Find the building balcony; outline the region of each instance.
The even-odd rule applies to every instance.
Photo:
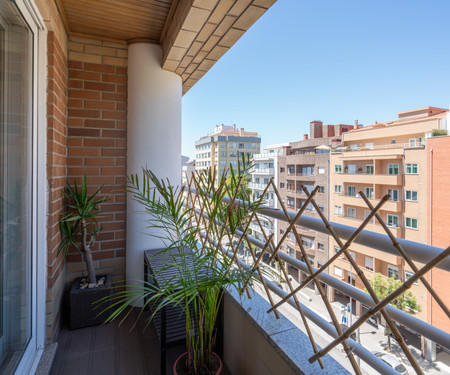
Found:
[[[359,207],[363,208],[367,210],[369,209],[363,199],[357,195],[352,196],[345,194],[341,194],[338,199],[340,204],[347,205]],[[402,207],[402,201],[393,201],[389,200],[384,203],[382,210],[393,212],[397,212],[401,211]],[[369,199],[370,203],[375,207],[378,204],[379,200]]]
[[[348,173],[334,173],[334,184],[355,183],[393,185],[395,186],[402,185],[402,174],[395,175],[383,174]]]
[[[268,185],[263,183],[249,182],[249,187],[253,189],[262,190],[264,190],[267,186]],[[268,191],[273,191],[273,187],[274,186],[270,185]]]
[[[273,158],[278,156],[282,156],[284,154],[281,152],[275,152],[271,153],[264,153],[254,154],[253,157],[255,161],[264,160],[273,160]]]
[[[252,174],[261,175],[269,175],[273,176],[274,174],[274,168],[256,168],[252,170]]]
[[[340,218],[336,221],[342,224],[347,225],[353,227],[358,227],[362,222],[362,220],[357,219],[343,215],[343,216],[338,217]],[[373,223],[368,223],[366,227],[365,226],[365,230],[381,234],[385,234],[385,232],[381,225],[376,222],[376,219],[374,219]],[[401,234],[401,227],[389,227],[390,231],[392,232],[395,237],[400,238]]]

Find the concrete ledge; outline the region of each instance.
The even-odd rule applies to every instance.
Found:
[[[58,345],[59,344],[55,342],[55,343],[47,345],[45,347],[36,370],[35,375],[48,375],[50,372],[57,349]]]
[[[250,300],[245,296],[240,297],[236,291],[231,291],[225,294],[224,329],[224,361],[232,374],[236,375],[243,374],[248,375],[281,374],[285,375],[296,374],[319,374],[346,375],[350,373],[329,355],[324,358],[325,370],[321,369],[317,361],[312,364],[307,361],[314,353],[308,336],[281,314],[278,320],[273,313],[268,315],[267,311],[270,307],[269,303],[254,291]]]

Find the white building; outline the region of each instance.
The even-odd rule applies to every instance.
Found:
[[[283,147],[287,147],[289,143],[284,143],[282,144],[270,145],[265,148],[262,153],[253,155],[254,168],[251,174],[251,181],[249,186],[252,190],[252,194],[256,197],[260,197],[272,177],[274,180],[275,186],[278,186],[278,157],[282,155],[282,151]],[[259,217],[265,233],[267,237],[274,232],[274,241],[277,242],[278,230],[278,225],[277,220],[261,215]],[[266,204],[274,208],[278,208],[278,201],[275,195],[272,185],[268,190],[265,196]],[[255,238],[263,240],[264,238],[260,227],[256,222],[251,224],[251,229],[253,230]]]
[[[191,161],[187,161],[183,166],[182,164],[182,185],[187,185],[189,181],[189,179],[195,171],[195,160],[189,160]]]

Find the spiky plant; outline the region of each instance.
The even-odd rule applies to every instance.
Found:
[[[85,261],[88,274],[88,283],[97,283],[96,274],[91,249],[97,235],[101,229],[101,225],[98,222],[97,218],[102,212],[99,206],[110,198],[106,196],[99,198],[101,187],[94,193],[89,195],[87,191],[87,187],[86,176],[84,176],[80,188],[75,181],[73,188],[69,183],[65,184],[64,197],[66,201],[66,209],[59,221],[59,226],[62,239],[58,254],[62,252],[65,256],[71,246],[75,247],[83,256]]]

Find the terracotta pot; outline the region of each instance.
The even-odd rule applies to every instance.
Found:
[[[177,359],[173,367],[173,373],[174,375],[178,375],[176,368],[179,362],[183,360],[187,355],[187,352],[185,352]],[[217,354],[213,352],[212,354],[219,362],[219,368],[216,372],[215,375],[220,375],[222,370],[222,362],[220,358]]]

